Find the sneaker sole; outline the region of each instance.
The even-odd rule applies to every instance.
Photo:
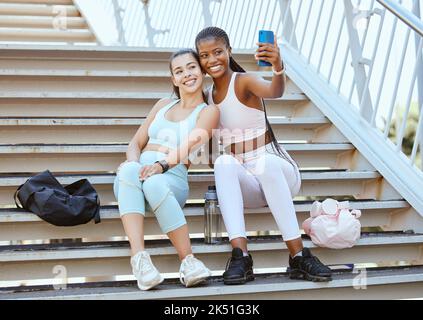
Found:
[[[245,276],[240,278],[230,279],[224,279],[224,284],[227,285],[236,285],[245,284],[246,282],[253,281],[255,278],[253,273],[251,272],[247,272]]]
[[[153,280],[154,282],[149,285],[145,286],[146,285],[140,285],[138,282],[138,286],[140,290],[145,291],[149,290],[162,283],[164,280],[163,276],[159,275],[161,276]]]
[[[301,280],[306,280],[316,282],[327,282],[332,281],[332,277],[330,276],[318,276],[312,275],[302,271],[298,270],[292,270],[289,275],[290,279]]]
[[[200,284],[204,282],[211,276],[211,272],[208,272],[201,274],[191,279],[187,282],[185,284],[186,287],[192,287],[196,285]]]

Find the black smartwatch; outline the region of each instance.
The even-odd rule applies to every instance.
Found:
[[[154,162],[157,163],[162,167],[162,173],[164,173],[168,171],[169,169],[169,165],[165,160],[162,160]]]

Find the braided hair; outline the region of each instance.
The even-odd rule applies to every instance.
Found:
[[[225,31],[217,27],[207,27],[200,31],[197,35],[195,41],[197,53],[199,44],[202,40],[215,39],[222,40],[225,44],[228,49],[231,49],[229,38]],[[272,128],[268,120],[265,103],[262,97],[262,103],[265,114],[266,128],[269,132],[271,137],[272,143],[272,147],[273,151],[286,160],[294,166],[294,164],[292,161],[298,166],[296,162],[289,157],[279,144],[276,138]],[[230,69],[235,72],[246,73],[246,71],[236,62],[232,56],[230,56],[229,63]]]

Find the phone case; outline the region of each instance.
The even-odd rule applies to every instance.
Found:
[[[269,43],[273,44],[274,42],[274,35],[273,31],[263,30],[259,30],[259,42],[264,43]],[[258,63],[258,65],[263,67],[268,66],[272,66],[271,64],[265,61],[259,60]]]

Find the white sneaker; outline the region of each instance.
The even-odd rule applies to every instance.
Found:
[[[197,259],[191,254],[185,257],[182,262],[180,268],[180,282],[187,287],[191,287],[204,281],[212,275],[209,269],[205,267],[205,266],[201,261]]]
[[[164,279],[155,267],[152,262],[149,254],[145,251],[141,251],[131,258],[131,262],[133,273],[137,280],[138,286],[141,290],[148,290],[161,283]]]

